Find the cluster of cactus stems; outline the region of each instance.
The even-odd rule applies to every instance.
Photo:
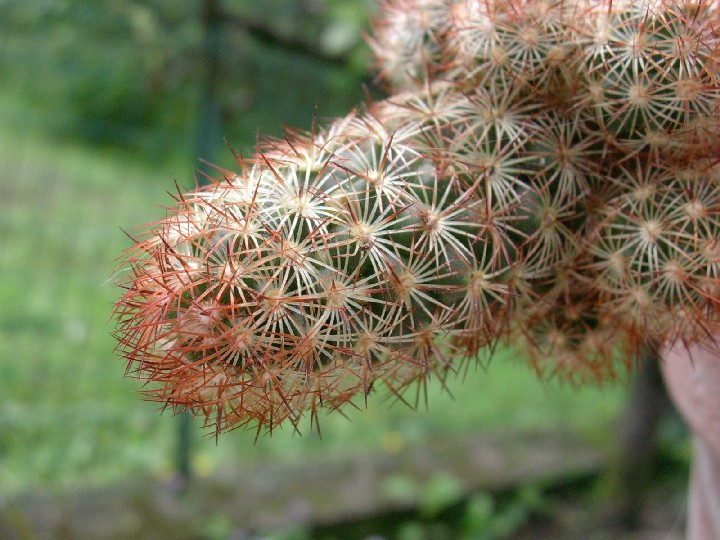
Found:
[[[380,385],[399,395],[433,377],[442,380],[482,352],[504,342],[524,349],[540,375],[555,375],[578,383],[600,382],[624,372],[640,349],[670,342],[693,343],[717,336],[720,301],[720,129],[720,11],[712,1],[510,0],[384,0],[370,42],[388,97],[321,126],[260,143],[252,160],[238,159],[238,172],[224,171],[211,185],[180,196],[162,220],[145,227],[125,257],[124,293],[116,306],[118,347],[132,375],[149,382],[145,392],[154,400],[202,414],[217,431],[246,426],[268,429],[287,419],[295,425],[303,415],[338,409]]]

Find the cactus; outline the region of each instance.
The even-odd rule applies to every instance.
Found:
[[[720,177],[717,141],[720,95],[718,11],[713,3],[661,0],[654,2],[509,0],[384,0],[370,42],[389,97],[311,131],[261,143],[253,160],[238,160],[239,172],[226,171],[210,186],[179,197],[164,219],[147,227],[125,257],[124,294],[116,305],[118,349],[133,376],[152,382],[146,393],[162,403],[199,412],[217,431],[246,426],[270,429],[286,419],[296,425],[302,415],[337,409],[380,385],[397,394],[434,376],[440,380],[503,339],[525,350],[540,375],[554,374],[576,382],[601,382],[627,370],[639,349],[667,342],[694,343],[718,331],[720,259]]]

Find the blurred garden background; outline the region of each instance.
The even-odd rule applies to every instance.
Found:
[[[624,473],[616,471],[632,381],[581,390],[556,381],[541,381],[509,348],[501,348],[474,365],[462,366],[444,390],[433,380],[404,406],[376,393],[351,412],[320,417],[320,431],[306,422],[298,433],[287,427],[271,434],[234,431],[215,439],[199,419],[184,420],[141,399],[139,382],[124,377],[125,366],[114,353],[112,305],[121,292],[113,285],[121,252],[131,244],[124,230],[162,217],[174,191],[191,189],[209,168],[205,161],[233,169],[233,151],[248,156],[258,136],[281,136],[284,125],[308,130],[314,122],[345,113],[368,98],[381,99],[363,37],[370,29],[372,0],[0,0],[0,538],[404,538],[531,538],[563,532],[574,539],[594,526]],[[637,518],[670,538],[681,531],[689,449],[681,423],[669,412],[652,432],[653,453],[636,476],[657,511]]]

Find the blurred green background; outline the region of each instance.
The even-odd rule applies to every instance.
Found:
[[[59,501],[70,494],[102,489],[110,499],[134,481],[171,485],[178,475],[178,418],[141,399],[139,382],[124,378],[125,365],[113,353],[111,306],[120,293],[113,285],[119,255],[131,244],[123,230],[161,218],[175,188],[192,189],[198,170],[209,170],[199,157],[232,169],[233,157],[226,145],[248,156],[258,135],[281,136],[283,125],[309,129],[313,122],[344,114],[368,97],[383,95],[374,88],[370,54],[362,39],[375,6],[370,0],[155,0],[115,2],[108,0],[0,0],[0,538],[64,537],[75,526]],[[255,432],[231,432],[215,441],[195,418],[190,429],[190,467],[194,480],[222,477],[241,465],[259,468],[276,463],[302,468],[305,461],[391,454],[439,440],[485,435],[514,437],[536,432],[569,435],[611,456],[615,440],[615,424],[626,400],[625,384],[576,390],[554,381],[539,381],[528,367],[503,348],[488,362],[463,367],[445,391],[431,381],[417,409],[396,405],[376,394],[346,415],[321,416],[322,437],[307,423],[298,434],[287,428],[256,438]],[[424,498],[442,506],[462,503],[465,537],[510,537],[527,523],[529,512],[494,530],[487,516],[503,517],[494,495],[467,494],[440,481],[425,487]],[[245,525],[229,510],[216,516],[183,516],[188,538],[230,538]],[[432,528],[433,514],[398,516],[394,534],[404,538],[456,537],[457,527]],[[682,431],[672,422],[667,430],[681,486],[688,454]],[[39,493],[56,512],[46,528],[26,509]],[[140,518],[130,533],[114,527],[108,538],[154,538],[158,532]],[[308,538],[313,528],[306,523],[298,527],[278,526],[275,537]],[[385,488],[414,496],[415,486],[395,479]],[[526,496],[521,482],[511,490],[515,504]],[[348,512],[338,501],[337,521]],[[335,482],[331,467],[322,482]]]

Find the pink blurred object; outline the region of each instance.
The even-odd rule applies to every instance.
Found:
[[[662,367],[668,390],[678,409],[688,423],[693,435],[693,453],[689,491],[688,523],[687,536],[688,540],[699,540],[720,539],[720,359],[717,353],[697,345],[686,348],[679,345],[664,351]]]

